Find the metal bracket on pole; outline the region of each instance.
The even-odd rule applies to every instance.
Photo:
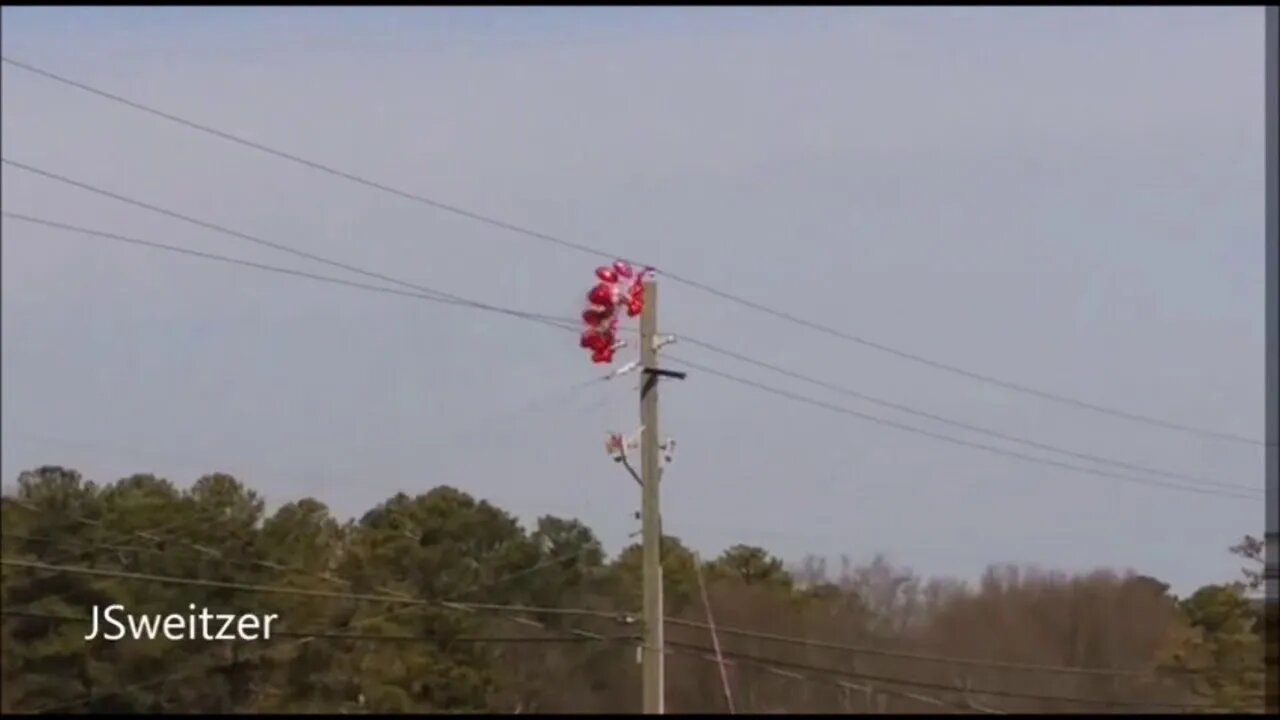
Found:
[[[662,461],[663,459],[663,466],[672,462],[676,441],[672,438],[668,438],[660,447],[663,452]]]
[[[640,367],[640,363],[638,360],[634,360],[614,370],[605,376],[605,379],[608,380],[628,374],[636,370]]]
[[[657,368],[643,368],[641,372],[645,375],[667,377],[682,380],[686,379],[687,373],[681,371],[677,371]]]

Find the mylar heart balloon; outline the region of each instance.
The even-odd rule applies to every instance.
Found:
[[[592,361],[596,363],[609,363],[614,359],[617,333],[622,312],[624,307],[628,317],[635,317],[643,313],[645,305],[645,291],[643,283],[654,273],[651,267],[638,271],[625,261],[617,260],[609,266],[600,266],[594,270],[598,281],[587,294],[588,306],[582,311],[581,318],[585,327],[580,337],[580,346],[592,351]],[[621,282],[622,278],[630,281],[624,289]]]
[[[614,305],[614,295],[616,288],[610,284],[600,283],[593,287],[588,293],[587,298],[593,305],[604,306]]]
[[[590,325],[597,325],[602,323],[609,319],[613,314],[612,309],[598,306],[593,306],[583,311],[582,316],[583,321]]]

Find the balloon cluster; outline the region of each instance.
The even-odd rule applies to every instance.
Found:
[[[617,343],[616,335],[621,314],[625,311],[627,317],[636,317],[642,313],[644,306],[644,282],[653,272],[648,268],[637,272],[626,262],[619,260],[610,265],[596,268],[597,284],[591,288],[586,297],[588,305],[581,315],[585,326],[580,339],[580,347],[590,350],[593,363],[603,364],[612,362]],[[624,289],[623,284],[630,280],[629,286]]]

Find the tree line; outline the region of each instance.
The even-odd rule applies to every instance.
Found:
[[[355,519],[342,521],[314,498],[293,501],[268,514],[260,494],[227,474],[209,474],[185,489],[147,473],[100,485],[58,466],[24,472],[0,509],[3,537],[0,711],[9,712],[409,712],[598,713],[639,711],[640,547],[634,544],[610,558],[591,529],[574,519],[545,516],[526,529],[508,512],[453,487],[438,487],[417,497],[399,493]],[[1157,578],[1109,570],[1070,574],[1007,566],[990,567],[977,584],[920,577],[879,557],[862,566],[810,557],[792,568],[763,548],[737,544],[712,559],[699,558],[675,537],[663,537],[662,561],[667,617],[666,704],[674,712],[753,712],[826,713],[1199,712],[1259,710],[1263,683],[1263,626],[1260,602],[1262,544],[1248,535],[1232,551],[1241,557],[1243,575],[1178,598]],[[85,640],[91,608],[115,604],[134,614],[186,613],[188,608],[279,616],[269,641]]]

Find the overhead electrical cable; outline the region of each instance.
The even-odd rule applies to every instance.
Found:
[[[656,271],[671,280],[727,301],[824,334],[928,367],[1038,398],[1118,418],[1208,438],[1263,447],[1265,442],[1235,434],[1196,427],[1113,408],[969,370],[861,337],[770,306],[656,266]],[[373,180],[206,125],[9,57],[0,57],[0,61],[29,73],[233,143],[368,187],[501,229],[602,259],[614,259],[614,255],[603,250],[525,227]]]

